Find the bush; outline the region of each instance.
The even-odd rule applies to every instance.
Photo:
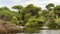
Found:
[[[17,16],[13,16],[11,20],[11,22],[17,24],[18,22],[17,18],[15,17]]]
[[[25,25],[25,26],[32,27],[33,27],[37,26],[38,22],[37,24],[37,19],[35,17],[31,17],[31,19],[30,17],[28,21]]]
[[[49,22],[51,23],[48,23],[48,27],[51,28],[56,28],[57,24],[53,22]]]

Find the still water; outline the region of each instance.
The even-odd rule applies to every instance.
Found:
[[[19,34],[60,34],[60,30],[40,30],[39,33],[16,33]]]

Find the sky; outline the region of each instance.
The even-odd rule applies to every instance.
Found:
[[[42,8],[43,9],[45,9],[45,6],[50,3],[54,3],[55,5],[59,5],[60,4],[60,0],[0,0],[0,7],[6,6],[10,8],[15,5],[20,5],[25,6],[29,4],[33,4]]]

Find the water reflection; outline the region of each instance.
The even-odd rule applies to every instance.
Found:
[[[40,30],[41,32],[41,34],[60,34],[60,30]]]
[[[38,33],[16,33],[19,34],[60,34],[60,30],[40,30],[40,32]]]
[[[21,33],[15,33],[18,34],[60,34],[60,30],[53,30],[49,29],[51,30],[45,29],[47,30],[42,30],[41,28],[37,27],[28,27],[23,29],[26,31]]]
[[[25,33],[39,33],[40,28],[38,27],[29,27],[25,28]]]

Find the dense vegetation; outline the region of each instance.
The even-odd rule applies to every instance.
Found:
[[[14,9],[18,11],[13,11],[11,10],[7,7],[0,7],[0,19],[2,19],[6,21],[8,21],[14,24],[21,26],[32,27],[36,27],[47,26],[51,28],[60,28],[60,5],[56,5],[56,7],[53,3],[49,3],[51,4],[46,5],[46,9],[42,10],[42,8],[37,6],[35,6],[32,4],[30,4],[24,7],[20,5],[13,6],[12,9]]]

